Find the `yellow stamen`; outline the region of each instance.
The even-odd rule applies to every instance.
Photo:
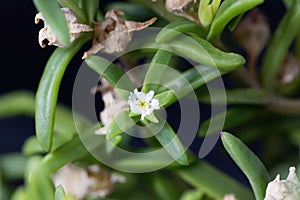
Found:
[[[138,107],[144,110],[147,109],[148,105],[146,101],[142,100],[140,100],[137,105]]]

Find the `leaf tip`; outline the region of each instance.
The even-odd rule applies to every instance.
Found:
[[[221,137],[225,135],[226,134],[228,133],[221,131],[220,134]]]

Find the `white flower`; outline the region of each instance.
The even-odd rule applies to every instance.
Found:
[[[134,93],[130,93],[129,99],[128,102],[130,106],[132,112],[141,115],[141,119],[144,120],[145,116],[149,115],[155,110],[156,110],[160,109],[159,102],[157,99],[153,99],[154,93],[154,91],[150,91],[146,94],[142,92],[138,92],[137,88],[136,90],[135,88]]]
[[[300,185],[297,177],[295,171],[295,167],[290,167],[289,172],[289,174],[286,180],[280,180],[280,175],[278,174],[275,179],[275,180],[269,183],[266,190],[266,195],[264,199],[265,200],[296,200],[300,199]]]
[[[53,180],[55,187],[62,186],[68,196],[75,197],[75,199],[83,199],[86,197],[98,198],[99,197],[104,197],[110,193],[113,187],[113,184],[118,182],[122,183],[126,182],[125,177],[117,174],[111,174],[108,170],[101,168],[97,165],[93,165],[86,168],[73,167],[70,163],[62,168],[54,175]]]
[[[69,30],[70,38],[71,42],[75,40],[79,36],[81,32],[88,32],[93,31],[93,29],[87,25],[78,23],[77,19],[74,13],[68,8],[63,8],[61,9],[66,18],[67,24]],[[35,23],[38,24],[40,20],[44,20],[44,28],[42,28],[39,32],[39,43],[42,48],[43,48],[47,45],[44,44],[44,40],[49,40],[48,45],[54,45],[60,47],[64,47],[64,45],[59,41],[54,33],[48,25],[44,19],[42,13],[38,13],[35,17]]]

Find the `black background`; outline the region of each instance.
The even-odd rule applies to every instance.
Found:
[[[43,27],[42,23],[38,25],[34,25],[34,17],[37,12],[31,0],[20,0],[18,1],[3,1],[1,5],[0,20],[1,18],[1,59],[0,94],[17,90],[26,90],[34,92],[37,90],[38,84],[47,60],[54,49],[53,47],[48,47],[44,49],[40,48],[38,41],[38,31]],[[0,132],[1,136],[0,143],[0,154],[7,152],[19,151],[25,138],[34,133],[34,120],[26,117],[19,117],[10,119],[0,120]],[[69,67],[63,79],[59,97],[59,102],[69,105],[71,104],[71,98],[73,81],[77,70],[80,65],[80,55],[77,55],[73,63]],[[220,147],[219,142],[215,150],[206,158],[230,174],[235,176],[244,183],[248,183],[245,178],[237,167],[228,158],[222,159],[218,156]],[[269,18],[273,30],[284,11],[284,7],[279,0],[267,0],[265,4],[262,6]]]

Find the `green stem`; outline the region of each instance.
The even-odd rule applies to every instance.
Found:
[[[294,54],[297,59],[300,59],[300,34],[298,34],[297,38],[296,38],[294,50]]]
[[[300,18],[300,1],[295,1],[292,8],[285,14],[273,36],[269,46],[268,47],[265,56],[263,60],[262,69],[262,84],[267,90],[272,91],[274,86],[274,82],[283,60],[291,44],[299,32],[300,30],[299,22]]]
[[[238,78],[241,82],[247,86],[251,86],[250,87],[259,89],[260,87],[259,83],[250,75],[248,69],[247,71],[244,67],[242,68],[241,68],[232,72],[233,75]]]
[[[300,99],[294,100],[296,99],[291,99],[276,97],[272,97],[271,99],[270,97],[269,109],[274,112],[281,114],[292,115],[296,115],[300,114]]]

